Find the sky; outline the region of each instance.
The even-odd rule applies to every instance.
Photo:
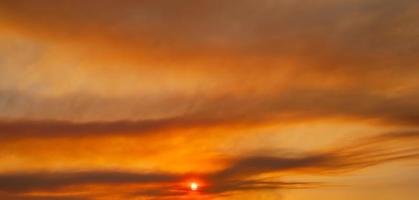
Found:
[[[0,200],[170,200],[174,199],[199,200],[304,200],[321,199],[326,200],[417,199],[419,183],[419,2],[415,0],[317,0],[18,0],[0,0]],[[199,186],[196,191],[190,189],[191,182]]]

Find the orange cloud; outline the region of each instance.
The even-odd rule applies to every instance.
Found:
[[[368,138],[364,138],[347,146],[324,152],[314,152],[304,155],[283,157],[264,155],[245,156],[231,159],[230,165],[219,171],[203,174],[173,174],[161,172],[146,172],[142,173],[134,172],[108,171],[62,172],[18,173],[0,174],[0,190],[12,194],[22,194],[33,191],[59,191],[59,189],[75,187],[79,191],[84,186],[95,185],[104,186],[123,185],[131,190],[127,191],[126,198],[132,198],[136,196],[161,197],[177,197],[181,198],[188,194],[189,188],[180,184],[189,177],[201,177],[206,183],[206,187],[202,189],[202,193],[215,196],[229,194],[239,191],[275,189],[282,188],[300,188],[321,186],[317,183],[303,182],[284,182],[271,180],[275,177],[273,173],[292,171],[298,171],[305,174],[332,173],[351,171],[398,160],[415,159],[419,158],[419,148],[405,145],[410,141],[417,141],[419,135],[417,131],[390,133],[382,134]],[[388,143],[394,143],[394,138],[401,142],[392,149],[382,147]],[[86,199],[96,199],[96,197],[87,195]],[[128,187],[130,185],[145,186],[143,187]],[[270,176],[264,178],[260,176],[270,174]]]
[[[419,6],[415,0],[350,0],[346,1],[238,0],[190,0],[174,1],[152,0],[60,0],[0,0],[0,170],[0,199],[25,200],[50,199],[71,200],[148,199],[198,199],[178,184],[191,176],[199,176],[205,182],[199,199],[211,199],[255,191],[322,186],[314,181],[284,181],[278,174],[297,175],[339,174],[385,163],[418,159],[417,130],[419,119],[419,70],[417,53],[419,49]],[[351,139],[347,126],[337,125],[335,119],[356,124],[373,125],[391,133],[362,139],[349,145],[327,144],[325,149],[304,151],[308,145],[305,136],[288,154],[280,148],[289,140],[267,135],[278,130],[266,128],[274,125],[295,126],[306,136],[316,120],[329,120],[334,132],[327,132],[310,143],[323,143],[339,133]],[[248,152],[230,152],[238,146],[250,147]],[[269,145],[259,144],[259,140],[273,140]],[[245,133],[251,134],[251,141],[243,139]],[[253,152],[256,147],[267,151]],[[364,129],[360,133],[374,134]]]

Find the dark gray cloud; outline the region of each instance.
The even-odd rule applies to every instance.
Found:
[[[21,192],[37,190],[48,190],[77,185],[104,184],[116,185],[137,183],[137,184],[160,183],[168,183],[176,181],[180,178],[173,175],[161,173],[162,174],[154,173],[147,173],[143,174],[124,172],[102,172],[94,171],[92,172],[80,172],[58,173],[38,173],[16,174],[6,174],[0,175],[0,190],[10,192]]]
[[[68,196],[62,195],[64,196],[57,195],[53,196],[31,195],[12,194],[8,193],[1,193],[0,191],[0,197],[1,199],[14,200],[86,200],[90,199],[86,197],[70,196]]]
[[[64,121],[8,121],[0,123],[2,137],[7,138],[17,138],[50,137],[85,137],[101,135],[118,134],[124,135],[125,134],[143,134],[168,129],[173,126],[179,126],[183,127],[181,124],[188,126],[185,121],[180,121],[175,118],[174,119],[160,120],[148,120],[136,122],[128,121],[104,122],[79,123]]]

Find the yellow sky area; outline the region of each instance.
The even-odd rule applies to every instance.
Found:
[[[288,190],[283,193],[283,199],[292,200],[308,200],[318,198],[329,200],[348,200],[352,199],[367,200],[373,198],[378,198],[387,200],[398,199],[414,200],[416,196],[415,188],[417,183],[418,175],[416,172],[418,166],[417,163],[402,162],[400,163],[392,163],[381,166],[377,166],[367,169],[342,175],[338,178],[334,177],[327,177],[315,178],[312,180],[326,180],[330,183],[334,183],[324,187],[307,189],[305,190]],[[304,176],[303,180],[311,180]]]

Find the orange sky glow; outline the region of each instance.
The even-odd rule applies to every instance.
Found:
[[[0,200],[165,200],[180,199],[225,200],[313,200],[371,200],[417,200],[419,185],[419,0],[321,0],[317,1],[301,0],[9,0],[0,0]]]

